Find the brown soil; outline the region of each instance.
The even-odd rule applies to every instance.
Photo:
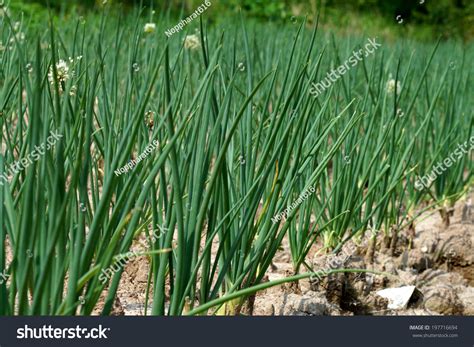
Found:
[[[450,226],[446,228],[438,212],[426,213],[416,225],[413,240],[410,247],[410,230],[401,231],[394,249],[383,248],[384,241],[380,235],[373,258],[374,262],[369,264],[365,258],[366,250],[361,250],[352,255],[345,267],[367,269],[387,273],[383,276],[365,273],[349,273],[332,275],[316,283],[300,282],[301,293],[288,295],[281,288],[273,288],[257,295],[255,315],[474,315],[474,255],[472,251],[474,240],[474,219],[467,220],[461,215],[466,206],[461,202],[455,206]],[[385,288],[395,288],[408,285],[416,285],[416,290],[405,310],[387,310],[387,301],[375,294],[379,290]],[[290,265],[286,263],[276,263],[276,269],[270,274],[270,278],[282,277]],[[322,268],[327,262],[326,256],[317,256],[312,262]],[[288,246],[284,244],[283,253],[288,253]]]
[[[474,212],[466,219],[466,204],[461,200],[455,207],[450,226],[446,228],[438,212],[432,211],[423,215],[415,225],[415,233],[411,230],[402,231],[394,244],[384,247],[385,240],[380,235],[377,241],[372,263],[367,263],[366,249],[359,247],[346,263],[344,268],[360,268],[384,272],[384,276],[365,273],[349,273],[333,275],[316,282],[301,280],[297,286],[289,285],[276,286],[257,294],[252,315],[474,315],[474,255],[472,251],[474,240]],[[119,289],[118,298],[114,310],[114,314],[144,315],[144,308],[146,281],[149,269],[149,262],[144,258],[137,258],[126,266]],[[416,285],[416,291],[405,310],[387,310],[387,301],[375,294],[379,289],[400,287],[406,285]],[[291,259],[287,240],[283,240],[282,248],[276,255],[272,266],[267,273],[268,280],[285,277],[292,273]],[[328,261],[328,255],[318,255],[316,251],[321,246],[315,246],[310,255],[316,270],[323,268]]]

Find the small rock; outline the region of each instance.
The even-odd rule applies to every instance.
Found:
[[[318,296],[314,295],[307,295],[289,294],[284,298],[282,307],[277,307],[275,314],[280,315],[312,316],[327,315],[332,315],[334,311],[338,311],[334,305],[331,305],[323,295]]]
[[[474,316],[474,287],[464,287],[462,291],[458,291],[458,296],[460,301],[461,301],[463,308],[463,315],[468,316]]]
[[[447,285],[438,285],[425,289],[423,292],[424,299],[423,306],[426,310],[433,311],[445,315],[460,314],[462,311],[462,304],[459,299],[455,291],[451,286]]]
[[[413,294],[415,290],[415,286],[403,286],[405,287],[393,288],[389,288],[377,291],[376,294],[384,298],[388,299],[389,302],[387,308],[392,309],[405,309]]]

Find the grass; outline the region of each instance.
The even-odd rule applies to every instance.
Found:
[[[385,44],[372,56],[363,60],[317,98],[310,96],[309,88],[368,39],[364,37],[335,37],[303,23],[280,27],[248,23],[243,18],[224,27],[208,27],[197,20],[167,40],[164,31],[174,24],[158,19],[156,33],[143,33],[144,19],[137,13],[114,18],[106,7],[100,16],[62,20],[31,33],[25,21],[15,28],[14,19],[1,17],[0,38],[6,48],[0,52],[0,123],[2,146],[0,169],[22,160],[56,130],[62,137],[55,146],[0,185],[0,270],[5,269],[9,279],[0,283],[0,315],[70,315],[110,314],[120,283],[123,267],[105,284],[99,279],[101,271],[117,263],[141,236],[151,248],[139,253],[151,262],[146,297],[147,314],[161,315],[250,313],[256,291],[278,283],[264,283],[264,276],[285,237],[289,239],[295,276],[283,281],[303,279],[316,271],[306,257],[311,249],[337,252],[347,240],[361,235],[371,228],[383,232],[390,241],[427,204],[444,210],[464,195],[473,182],[472,151],[459,160],[427,189],[415,190],[414,181],[473,135],[472,90],[472,45],[462,46],[456,43],[418,44],[407,39]],[[114,172],[139,154],[156,139],[160,145],[128,173],[118,176]],[[279,223],[271,221],[311,185],[316,190]],[[187,50],[182,41],[197,28],[200,48]],[[386,91],[390,73],[400,84],[401,90]],[[160,238],[150,236],[160,229]],[[105,296],[105,305],[97,304]]]

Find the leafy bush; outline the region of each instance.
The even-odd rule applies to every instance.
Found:
[[[396,0],[389,1],[379,0],[359,0],[355,1],[339,0],[313,0],[309,1],[299,0],[218,0],[212,1],[213,11],[209,11],[206,15],[218,21],[229,13],[234,13],[241,9],[246,15],[264,20],[287,20],[293,15],[303,15],[317,11],[321,16],[322,21],[330,21],[334,23],[341,23],[350,17],[352,24],[362,29],[366,26],[371,27],[376,27],[378,31],[385,31],[387,27],[395,33],[397,33],[395,17],[400,14],[405,19],[405,25],[409,23],[419,27],[415,30],[411,30],[411,34],[421,38],[428,36],[432,38],[440,36],[444,38],[455,37],[461,37],[466,40],[474,38],[474,2],[467,0],[451,0],[425,1],[420,5],[421,0],[414,1]],[[107,3],[114,6],[118,4],[147,6],[151,5],[160,12],[166,12],[170,10],[178,15],[184,12],[191,12],[204,1],[198,0],[170,0],[166,1],[148,0],[107,0]],[[50,7],[58,11],[64,11],[74,8],[91,9],[101,5],[104,0],[49,0]],[[38,5],[46,6],[47,0],[12,0],[13,8],[37,19],[44,13]],[[379,14],[376,18],[371,15],[375,12]],[[385,23],[382,27],[379,22]],[[309,18],[314,20],[315,16]]]

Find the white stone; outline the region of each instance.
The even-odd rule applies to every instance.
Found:
[[[384,298],[388,299],[389,302],[387,307],[390,309],[405,309],[409,301],[415,290],[415,286],[403,286],[405,287],[393,288],[389,288],[378,291],[376,294]]]

